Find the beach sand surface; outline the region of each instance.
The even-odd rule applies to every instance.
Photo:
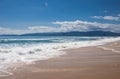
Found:
[[[91,47],[87,47],[74,49],[64,50],[67,51],[67,54],[56,58],[52,58],[47,60],[43,60],[37,61],[32,64],[28,65],[26,65],[19,67],[15,68],[13,72],[12,70],[13,75],[2,77],[0,77],[0,79],[120,79],[120,42],[115,42],[110,44],[104,45]]]

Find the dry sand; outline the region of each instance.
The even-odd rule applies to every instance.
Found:
[[[47,60],[36,61],[34,64],[22,66],[22,67],[15,68],[13,72],[13,75],[4,77],[0,77],[0,79],[120,79],[120,42],[114,42],[116,43],[108,44],[103,46],[91,47],[87,47],[75,49],[73,49],[65,50],[68,52],[67,55],[59,56],[61,57],[54,58]]]

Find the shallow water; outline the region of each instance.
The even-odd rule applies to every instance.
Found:
[[[115,41],[120,40],[120,38],[119,37],[115,38],[111,37],[77,37],[79,36],[75,37],[67,37],[65,36],[61,37],[55,36],[51,37],[47,36],[46,37],[42,36],[43,37],[37,36],[1,36],[0,39],[0,71],[5,72],[8,67],[8,64],[10,64],[18,62],[24,62],[29,63],[33,61],[39,60],[43,60],[59,56],[65,54],[65,52],[63,51],[59,51],[61,50],[70,48],[74,48],[90,46],[94,46],[104,44],[106,43]]]

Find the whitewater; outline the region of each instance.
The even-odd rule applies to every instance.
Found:
[[[50,37],[50,36],[43,37],[37,36],[1,36],[0,39],[0,76],[5,76],[7,75],[3,75],[3,73],[11,75],[11,73],[7,72],[7,70],[12,64],[22,62],[28,64],[32,63],[33,61],[42,60],[47,60],[47,59],[56,57],[61,56],[65,54],[66,54],[66,52],[61,50],[63,50],[73,48],[78,48],[82,47],[95,46],[102,45],[104,44],[113,42],[118,41],[120,40],[120,37],[78,37],[62,36],[61,37],[55,36]]]

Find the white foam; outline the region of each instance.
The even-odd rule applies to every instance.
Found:
[[[1,45],[0,50],[0,70],[7,72],[6,71],[7,67],[8,69],[8,64],[20,62],[31,63],[33,61],[39,60],[43,60],[51,58],[60,56],[61,55],[65,54],[65,52],[64,51],[60,51],[60,50],[72,48],[86,47],[89,46],[95,46],[104,44],[117,41],[120,40],[120,37],[116,37],[118,38],[104,38],[97,40],[85,41],[73,42],[59,43],[55,43],[39,44],[31,44],[16,46],[9,45],[6,47],[2,47]]]

